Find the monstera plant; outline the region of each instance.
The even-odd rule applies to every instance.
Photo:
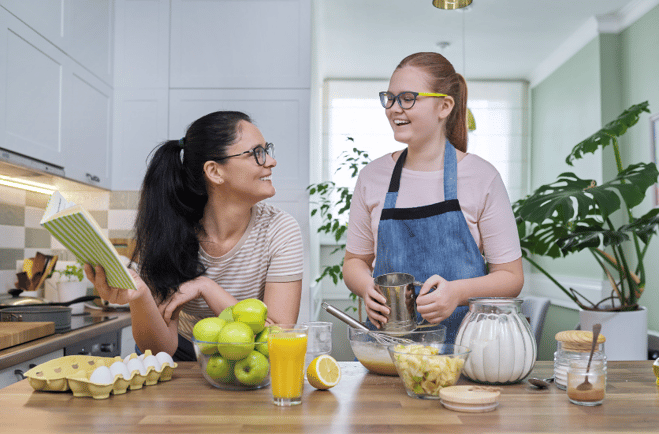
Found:
[[[570,172],[561,173],[556,181],[539,187],[530,195],[513,204],[524,257],[531,264],[555,284],[583,310],[595,310],[633,311],[638,309],[638,302],[646,285],[646,270],[644,262],[648,247],[659,223],[659,208],[655,208],[637,218],[631,211],[643,201],[648,189],[657,182],[658,172],[655,163],[639,163],[623,166],[618,140],[629,128],[637,123],[642,112],[649,112],[648,101],[626,109],[620,116],[574,147],[565,160],[568,165],[590,153],[594,153],[601,148],[612,146],[617,168],[617,177],[599,185],[593,179],[583,179]],[[567,288],[536,262],[533,255],[555,258],[586,250],[590,252],[607,277],[611,287],[610,295],[602,300],[589,300],[573,288]],[[612,216],[618,211],[623,212],[622,218]]]

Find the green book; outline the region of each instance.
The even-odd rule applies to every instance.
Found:
[[[89,212],[81,206],[71,202],[67,202],[60,192],[56,191],[51,196],[40,224],[46,229],[81,262],[88,263],[93,266],[100,265],[104,268],[109,286],[118,288],[131,289],[136,289],[136,285],[127,268],[121,260],[118,253],[113,245],[103,233],[101,228]]]

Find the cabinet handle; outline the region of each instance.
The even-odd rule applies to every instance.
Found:
[[[14,373],[17,377],[19,380],[23,380],[26,378],[24,374],[24,371],[20,369],[16,369],[14,372]],[[31,369],[37,366],[36,364],[30,364],[29,363],[28,368]]]
[[[100,178],[98,176],[88,173],[86,173],[86,176],[89,181],[96,182],[100,182]]]
[[[109,353],[114,351],[115,345],[114,343],[106,343],[100,345],[100,351],[105,353]]]

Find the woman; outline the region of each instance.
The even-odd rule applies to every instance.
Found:
[[[176,360],[195,360],[191,342],[193,325],[202,318],[219,315],[223,309],[244,298],[260,298],[268,307],[267,323],[295,323],[299,312],[303,263],[303,248],[299,226],[289,214],[262,202],[276,194],[270,177],[275,166],[274,145],[267,142],[248,116],[239,112],[213,112],[196,121],[188,129],[184,138],[163,143],[157,149],[148,167],[143,183],[136,224],[136,250],[132,261],[139,260],[139,275],[131,270],[138,287],[137,291],[108,287],[102,267],[85,266],[85,271],[103,299],[120,304],[129,303],[134,337],[139,349],[172,354]]]
[[[386,155],[372,162],[361,171],[353,193],[343,271],[346,284],[351,291],[363,298],[368,318],[378,329],[386,322],[389,311],[384,296],[376,290],[373,277],[392,272],[407,272],[423,283],[416,301],[419,315],[431,323],[444,323],[447,327],[447,342],[453,342],[461,321],[467,311],[469,297],[489,296],[511,297],[519,295],[523,284],[521,250],[510,202],[500,176],[494,167],[479,157],[467,153],[467,135],[466,116],[467,90],[465,80],[444,57],[436,53],[417,53],[404,58],[391,77],[388,91],[379,93],[396,140],[407,145],[405,150]]]

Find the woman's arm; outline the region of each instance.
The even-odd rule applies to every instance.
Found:
[[[99,266],[92,268],[89,264],[85,264],[85,272],[88,279],[92,282],[102,298],[112,303],[123,304],[129,303],[134,338],[138,347],[143,351],[149,348],[154,354],[163,351],[173,355],[178,345],[178,319],[166,323],[147,285],[134,270],[129,270],[137,285],[137,290],[124,289],[109,287],[103,267]]]
[[[265,287],[264,302],[268,308],[266,324],[295,324],[298,318],[302,288],[302,280],[287,282],[266,282]]]
[[[364,255],[359,255],[346,251],[344,259],[343,271],[344,281],[350,291],[363,298],[366,312],[371,322],[379,328],[383,324],[387,322],[387,315],[391,312],[389,308],[385,306],[386,298],[376,290],[373,277],[371,265],[374,259],[374,254]]]
[[[514,261],[502,264],[489,264],[489,273],[484,276],[474,278],[452,281],[448,281],[437,275],[431,276],[423,285],[417,299],[417,309],[424,319],[432,323],[438,323],[449,316],[457,306],[468,304],[468,299],[472,297],[516,297],[521,291],[524,281],[522,265],[522,259],[520,258]],[[433,292],[427,293],[432,287],[437,287]]]

